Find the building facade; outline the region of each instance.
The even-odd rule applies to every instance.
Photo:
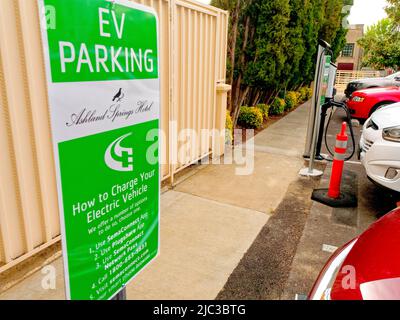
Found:
[[[360,70],[362,67],[362,63],[363,49],[356,42],[364,36],[364,24],[358,24],[356,25],[350,25],[349,28],[346,39],[347,43],[340,55],[340,56],[337,60],[338,70],[349,70],[347,71]]]

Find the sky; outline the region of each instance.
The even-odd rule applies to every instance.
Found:
[[[387,4],[386,0],[354,0],[354,5],[351,10],[349,18],[349,24],[364,24],[368,26],[375,24],[381,19],[386,17],[386,12],[385,14],[384,8]],[[210,0],[197,0],[197,1],[208,4],[210,3]]]
[[[387,4],[386,0],[354,0],[354,4],[351,10],[350,16],[348,18],[350,24],[364,24],[368,26],[375,24],[380,20],[386,17],[386,13],[384,9]]]

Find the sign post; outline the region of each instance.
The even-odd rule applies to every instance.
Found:
[[[158,156],[159,145],[160,93],[158,41],[158,23],[156,14],[152,9],[124,0],[38,0],[42,24],[42,32],[57,179],[67,299],[110,299],[123,290],[130,280],[157,256],[159,247],[160,174]],[[53,22],[46,24],[46,12],[55,13]]]

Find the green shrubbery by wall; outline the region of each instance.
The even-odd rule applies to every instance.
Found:
[[[302,87],[299,91],[300,96],[301,98],[301,102],[305,102],[312,98],[312,89],[308,87]]]
[[[284,113],[286,105],[285,100],[281,98],[277,97],[276,97],[272,103],[270,107],[269,114],[272,115],[280,115]]]
[[[233,138],[233,124],[232,119],[228,110],[226,112],[225,132],[225,142],[226,144],[230,144],[232,142]]]
[[[285,110],[290,110],[298,105],[299,101],[299,97],[300,95],[298,93],[293,91],[290,91],[286,93],[285,102]]]
[[[258,129],[262,127],[264,121],[267,121],[270,115],[278,116],[284,114],[285,111],[289,111],[301,104],[309,100],[312,96],[312,90],[307,87],[303,87],[297,91],[290,91],[286,93],[285,99],[276,97],[270,105],[264,104],[259,104],[253,107],[243,106],[241,107],[239,116],[238,123],[241,127],[251,129]],[[226,129],[230,128],[234,125],[228,111],[227,116],[227,120]],[[231,133],[233,129],[229,129]]]
[[[238,124],[243,127],[245,128],[252,129],[257,129],[262,127],[263,123],[263,116],[262,112],[259,108],[253,107],[242,106],[240,110],[240,112],[238,120]]]
[[[266,104],[259,104],[255,107],[257,108],[262,112],[263,118],[264,120],[268,120],[269,114],[269,112],[270,106]]]

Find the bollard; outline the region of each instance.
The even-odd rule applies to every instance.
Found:
[[[346,122],[343,122],[341,132],[337,135],[336,142],[334,159],[332,169],[331,177],[329,186],[328,195],[330,198],[337,199],[340,197],[340,190],[342,177],[345,158],[346,151],[347,149],[348,137],[346,133],[347,126]]]
[[[329,189],[315,189],[312,194],[312,200],[316,201],[334,208],[347,207],[357,207],[358,204],[356,187],[347,188],[346,192],[341,192],[341,185],[347,147],[348,137],[346,133],[347,125],[345,121],[342,124],[341,132],[337,135],[334,159],[332,167],[332,171],[329,185]]]

